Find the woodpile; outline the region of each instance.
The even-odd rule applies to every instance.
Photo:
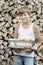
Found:
[[[7,39],[9,39],[9,38],[14,38],[13,32],[14,33],[14,29],[15,29],[15,23],[18,23],[18,20],[16,19],[16,14],[17,14],[19,8],[21,8],[22,6],[28,6],[30,11],[31,11],[32,14],[32,17],[31,17],[32,22],[35,22],[39,26],[40,29],[40,32],[42,37],[42,44],[39,50],[38,50],[38,52],[35,52],[35,65],[43,65],[43,0],[30,0],[30,1],[29,0],[0,0],[0,64],[1,64],[1,62],[2,62],[2,65],[10,65],[10,62],[13,65],[12,56],[13,56],[12,49],[9,48],[8,46],[9,46],[8,40]],[[2,62],[3,61],[3,62]]]

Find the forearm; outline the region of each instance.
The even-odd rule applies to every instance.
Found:
[[[38,47],[40,47],[42,43],[41,41],[41,37],[40,35],[38,39],[37,37],[37,43]]]
[[[40,47],[41,46],[41,42],[37,42],[37,46]]]
[[[18,31],[16,29],[14,32],[14,38],[17,38],[18,36]]]
[[[14,38],[17,38],[19,36],[17,34],[19,33],[14,33]]]

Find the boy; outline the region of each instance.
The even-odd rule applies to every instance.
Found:
[[[41,44],[41,38],[38,26],[36,24],[32,23],[30,18],[31,16],[31,14],[29,10],[28,11],[28,7],[23,7],[19,9],[19,13],[18,16],[21,21],[20,24],[15,24],[14,38],[20,39],[29,40],[35,41],[36,38],[37,40],[37,46],[39,47]],[[35,52],[31,51],[31,49],[27,48],[23,50],[18,49],[14,49],[14,58],[13,56],[14,61],[14,65],[34,65],[34,53]]]

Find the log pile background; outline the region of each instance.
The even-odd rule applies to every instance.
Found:
[[[18,13],[18,9],[22,7],[23,6],[28,6],[30,11],[31,11],[32,15],[31,19],[32,21],[32,22],[36,23],[39,27],[41,35],[42,40],[42,44],[39,49],[38,52],[35,52],[35,65],[43,65],[43,0],[0,0],[0,65],[13,65],[13,61],[12,56],[13,56],[12,49],[11,49],[7,46],[9,46],[8,40],[7,42],[7,39],[12,38],[14,38],[13,34],[14,32],[15,27],[15,23],[18,23],[18,20],[16,18],[16,14]]]

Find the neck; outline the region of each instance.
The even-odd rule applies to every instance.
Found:
[[[28,28],[31,24],[31,22],[25,23],[27,22],[23,23],[22,22],[22,26],[25,28]]]
[[[22,25],[30,25],[32,23],[30,22],[23,22]]]

